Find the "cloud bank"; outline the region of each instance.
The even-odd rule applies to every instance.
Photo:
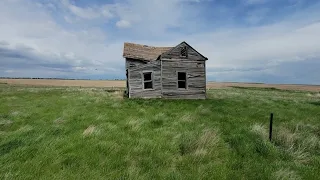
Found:
[[[225,1],[193,0],[116,0],[109,4],[104,1],[41,0],[43,1],[3,0],[0,7],[0,76],[21,77],[51,77],[104,79],[125,77],[124,62],[122,55],[123,43],[127,41],[158,46],[174,46],[185,40],[208,58],[207,65],[207,79],[217,81],[236,81],[278,83],[320,84],[320,37],[320,1],[285,0],[272,1],[257,0]]]

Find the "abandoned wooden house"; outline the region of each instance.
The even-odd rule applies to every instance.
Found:
[[[185,42],[183,42],[174,47],[155,47],[130,43],[124,43],[123,57],[126,59],[126,78],[127,96],[130,98],[163,98],[186,99],[206,99],[206,68],[205,64],[208,59]]]

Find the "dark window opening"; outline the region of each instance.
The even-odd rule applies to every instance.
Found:
[[[152,86],[152,82],[145,82],[144,85],[144,89],[153,89]]]
[[[153,72],[145,72],[147,73],[143,73],[143,77],[144,83],[143,82],[144,86],[144,89],[153,89],[152,73]]]
[[[186,82],[184,81],[178,81],[178,88],[181,88],[186,89]]]
[[[148,73],[144,73],[144,81],[148,81],[152,80],[152,75],[151,77],[152,73],[150,72]]]
[[[187,57],[187,53],[188,55],[187,51],[187,47],[185,46],[181,48],[180,55],[183,57]]]
[[[178,88],[186,89],[187,87],[187,77],[185,72],[178,72]]]
[[[182,72],[178,72],[178,80],[181,81],[179,80],[184,80],[185,82],[186,78],[186,73]]]

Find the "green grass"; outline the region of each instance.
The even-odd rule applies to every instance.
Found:
[[[0,85],[0,179],[319,179],[320,172],[320,93],[237,88],[231,89],[208,90],[208,100],[171,100],[151,99],[147,100],[131,99],[123,99],[121,91],[108,91],[104,89],[84,88],[37,88],[17,86]],[[269,115],[274,112],[274,139],[271,144],[268,140],[268,129]]]

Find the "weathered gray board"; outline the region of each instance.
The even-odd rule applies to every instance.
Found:
[[[161,62],[162,68],[161,66],[162,72],[162,94],[164,98],[171,98],[194,99],[206,99],[206,79],[205,58],[195,50],[186,43],[181,43],[170,51],[165,53],[161,56],[162,64]],[[187,89],[178,89],[178,83],[177,85],[178,79],[177,72],[187,72]],[[188,57],[180,57],[180,49],[184,46],[188,46]]]
[[[162,59],[162,94],[164,98],[172,98],[195,99],[206,99],[206,89],[204,65],[204,61],[185,61],[181,59]],[[177,85],[178,79],[177,72],[187,72],[187,89],[178,89],[178,83]]]
[[[183,42],[168,52],[161,55],[161,58],[158,60],[144,61],[126,58],[126,69],[128,69],[129,75],[128,74],[129,92],[129,98],[159,98],[190,99],[206,99],[206,73],[205,62],[206,58],[200,54],[195,50],[187,44]],[[143,89],[143,72],[153,72],[153,89]],[[178,89],[178,72],[187,72],[187,89]],[[189,46],[188,51],[188,57],[180,57],[180,48],[184,46]]]
[[[146,62],[129,59],[127,59],[126,62],[126,66],[129,71],[129,76],[128,74],[129,80],[129,97],[136,98],[160,98],[161,96],[161,76],[160,65],[160,61],[154,61]],[[145,90],[143,88],[143,72],[153,72],[153,89],[149,89]]]

